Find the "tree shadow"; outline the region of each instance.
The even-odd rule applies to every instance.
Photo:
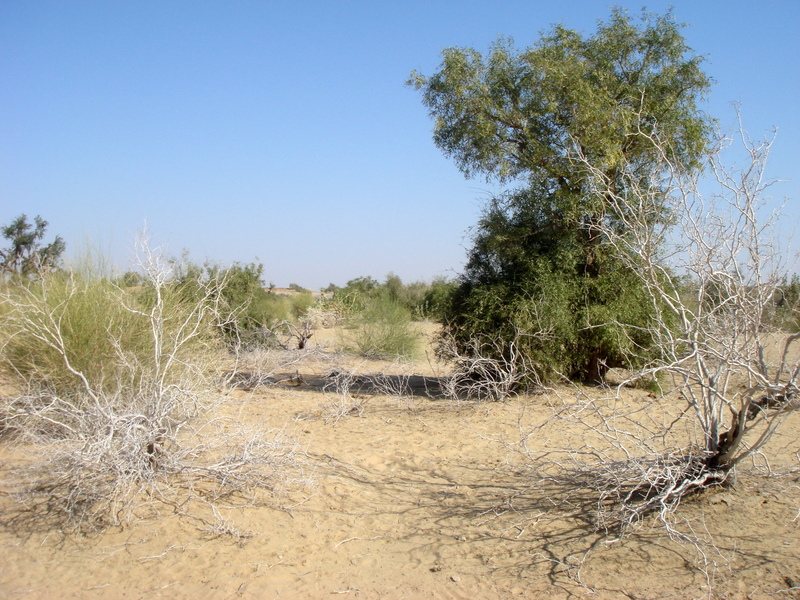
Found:
[[[775,563],[770,551],[759,549],[759,537],[737,530],[679,541],[652,516],[621,538],[616,531],[606,531],[596,522],[598,495],[581,484],[549,481],[531,482],[523,473],[510,468],[464,463],[449,469],[451,476],[438,469],[405,470],[388,474],[353,466],[331,459],[332,472],[367,492],[370,514],[395,516],[390,522],[406,522],[405,528],[387,533],[390,538],[414,546],[412,552],[472,561],[471,570],[483,571],[480,575],[522,585],[526,582],[540,591],[545,580],[547,589],[560,591],[565,597],[585,597],[586,593],[602,591],[617,597],[630,597],[627,590],[638,588],[636,582],[624,583],[604,575],[604,564],[623,565],[627,573],[651,573],[655,564],[671,573],[668,583],[683,586],[663,595],[671,597],[695,594],[712,586],[715,576],[725,580],[725,568],[716,564],[729,560],[745,565],[737,571],[757,575],[759,569]],[[686,523],[696,519],[703,508],[689,499],[686,509]]]
[[[230,386],[248,391],[260,386],[284,388],[320,393],[333,392],[342,392],[367,396],[399,396],[440,400],[449,399],[443,389],[448,378],[415,374],[405,375],[378,373],[354,373],[337,369],[331,369],[326,374],[303,373],[298,370],[274,373],[267,377],[259,376],[245,369],[229,375]]]

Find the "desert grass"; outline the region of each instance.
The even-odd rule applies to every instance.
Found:
[[[231,315],[224,313],[219,292],[224,282],[207,280],[197,298],[188,302],[172,276],[170,264],[160,252],[142,244],[139,257],[145,285],[133,295],[110,282],[71,271],[5,287],[0,298],[3,308],[3,336],[0,355],[16,392],[3,397],[0,412],[3,436],[25,450],[26,460],[6,474],[15,505],[6,515],[7,526],[48,522],[54,530],[93,533],[135,521],[144,506],[158,501],[199,519],[199,514],[182,509],[194,499],[215,515],[220,498],[246,498],[246,492],[279,492],[290,481],[307,481],[301,450],[282,434],[222,424],[214,415],[226,399],[217,392],[219,373],[214,361],[221,351],[219,329]]]

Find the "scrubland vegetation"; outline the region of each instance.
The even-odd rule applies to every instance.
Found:
[[[638,26],[619,8],[591,37],[557,26],[535,46],[521,51],[501,38],[486,56],[470,48],[447,48],[439,71],[428,77],[414,73],[408,83],[421,92],[435,122],[434,141],[466,173],[517,186],[490,202],[478,225],[464,275],[445,314],[446,349],[469,380],[492,381],[498,390],[529,391],[564,380],[603,384],[610,368],[628,370],[628,381],[650,386],[660,399],[676,395],[686,401],[687,420],[696,432],[673,447],[662,442],[684,419],[651,430],[619,430],[622,413],[595,411],[586,428],[615,449],[610,455],[592,445],[563,449],[563,460],[547,455],[540,476],[574,462],[574,471],[592,482],[622,515],[615,521],[621,529],[656,509],[666,523],[681,500],[700,489],[725,482],[735,465],[761,451],[785,417],[799,407],[800,362],[793,356],[798,335],[788,335],[775,365],[765,359],[765,335],[778,324],[796,328],[796,305],[782,275],[794,266],[785,248],[776,245],[765,167],[772,141],[753,142],[742,129],[738,134],[742,168],[731,170],[718,157],[732,143],[698,107],[710,85],[699,58],[687,46],[671,13],[662,16],[645,14]],[[581,403],[566,410],[574,418],[588,409]]]
[[[391,285],[360,285],[361,280],[318,298],[296,285],[292,295],[280,295],[263,286],[261,265],[199,266],[186,259],[171,259],[142,240],[135,269],[118,278],[91,264],[58,266],[52,258],[46,268],[35,269],[10,260],[0,293],[0,359],[9,390],[0,409],[3,441],[28,447],[29,457],[12,476],[13,495],[19,499],[20,521],[42,519],[61,530],[90,532],[130,522],[142,504],[182,505],[193,499],[205,508],[186,514],[222,531],[228,528],[214,509],[219,499],[241,495],[241,502],[254,502],[309,481],[308,464],[296,443],[279,432],[261,431],[219,416],[225,392],[243,381],[242,368],[252,369],[259,354],[284,350],[286,357],[251,381],[257,385],[271,381],[269,375],[278,367],[296,360],[321,318],[347,323],[344,348],[365,357],[408,358],[415,353],[420,337],[411,324],[411,310],[400,299],[407,289],[396,276],[388,278]],[[23,239],[29,261],[37,262],[42,227],[35,236]],[[426,286],[416,284],[417,302],[424,302]],[[19,226],[11,237],[19,243]]]
[[[215,499],[239,493],[276,492],[290,482],[304,481],[303,462],[294,443],[273,432],[236,427],[233,433],[224,433],[224,419],[214,415],[224,383],[223,363],[219,358],[237,321],[247,319],[246,306],[233,304],[225,293],[237,269],[191,277],[145,243],[140,249],[138,279],[134,287],[121,287],[115,280],[92,274],[91,269],[66,269],[6,280],[2,290],[2,361],[14,395],[4,398],[1,410],[3,440],[25,446],[28,457],[12,475],[13,494],[20,500],[18,521],[42,519],[58,530],[90,532],[129,522],[144,503],[157,502],[178,506],[193,497],[208,509],[188,514],[214,528],[226,529],[214,510]]]
[[[543,416],[503,445],[517,457],[513,465],[519,486],[502,501],[514,509],[533,493],[546,500],[527,518],[540,523],[587,517],[597,542],[579,558],[551,557],[579,583],[581,563],[599,543],[618,541],[644,523],[659,524],[668,538],[690,545],[711,586],[713,538],[699,533],[679,512],[688,498],[733,485],[739,470],[798,481],[798,434],[783,429],[800,407],[800,282],[789,254],[776,240],[765,169],[772,140],[755,141],[738,132],[743,168],[729,169],[718,157],[732,143],[698,107],[709,83],[671,16],[645,16],[640,26],[618,11],[590,38],[558,26],[535,47],[521,52],[502,39],[486,57],[471,49],[447,49],[440,71],[429,78],[415,73],[411,80],[436,120],[435,141],[465,172],[520,185],[490,202],[476,229],[465,272],[458,279],[406,284],[390,273],[383,283],[366,276],[314,293],[294,284],[290,295],[265,287],[262,264],[197,265],[186,259],[171,260],[143,241],[135,268],[119,278],[59,263],[64,241],[40,247],[47,223],[37,217],[35,230],[21,216],[3,231],[13,246],[3,253],[5,275],[0,285],[0,357],[7,388],[0,409],[2,443],[25,448],[26,455],[3,484],[17,502],[5,525],[42,523],[61,531],[95,532],[138,519],[145,507],[169,507],[220,535],[244,535],[221,516],[219,506],[282,505],[282,496],[310,484],[319,462],[281,431],[264,431],[231,417],[224,407],[232,390],[308,383],[297,366],[311,357],[327,366],[318,388],[326,399],[319,416],[332,425],[365,411],[364,394],[388,396],[416,410],[415,392],[453,407],[524,396]],[[341,356],[397,361],[442,360],[440,375],[414,388],[412,372],[358,374]],[[423,356],[416,319],[440,323],[435,356]],[[316,334],[335,323],[341,331],[334,349],[310,344]],[[779,438],[783,462],[773,469],[766,448]],[[566,442],[553,436],[560,428],[580,432]]]

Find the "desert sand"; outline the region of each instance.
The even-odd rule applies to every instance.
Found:
[[[698,556],[695,546],[670,539],[654,516],[617,542],[596,532],[587,518],[560,518],[540,487],[534,487],[513,442],[549,417],[557,400],[551,393],[520,397],[497,403],[455,403],[436,393],[435,382],[447,367],[433,361],[429,350],[412,363],[402,364],[347,357],[325,358],[335,339],[323,330],[312,338],[312,353],[286,370],[277,384],[225,390],[223,409],[267,430],[281,430],[301,446],[312,483],[287,488],[282,494],[234,503],[222,515],[232,525],[227,535],[166,507],[144,510],[134,522],[90,536],[64,535],[43,527],[11,527],[6,519],[0,533],[0,596],[7,598],[228,598],[279,599],[377,598],[396,599],[439,598],[465,599],[538,598],[700,598],[761,599],[800,598],[800,482],[797,475],[768,477],[742,469],[734,487],[705,492],[685,502],[680,513],[712,546],[703,546],[706,556]],[[363,374],[365,383],[379,374],[415,384],[416,394],[395,395],[366,388],[345,407],[322,384],[335,363]],[[770,458],[774,467],[797,465],[796,447],[777,443]],[[3,470],[12,468],[20,448],[0,447]],[[8,490],[0,489],[0,505],[7,515],[14,505]],[[565,427],[557,433],[566,444],[581,431]],[[647,392],[626,389],[626,402],[639,402]],[[790,433],[800,432],[800,420],[796,414],[784,427]],[[529,438],[529,447],[551,443],[552,437]]]

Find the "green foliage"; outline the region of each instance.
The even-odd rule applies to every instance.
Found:
[[[260,293],[256,294],[250,307],[249,312],[252,316],[250,320],[251,329],[263,327],[270,329],[283,322],[295,323],[304,317],[309,309],[316,303],[312,293],[307,290],[291,295],[277,294],[273,292]]]
[[[352,328],[344,334],[342,345],[347,350],[368,358],[401,359],[413,358],[419,346],[420,334],[414,329],[410,312],[400,304],[386,297],[377,297],[366,300],[363,310],[351,321]]]
[[[127,271],[120,276],[116,278],[116,284],[123,288],[129,288],[144,285],[146,279],[141,274],[134,271]]]
[[[220,288],[224,311],[220,316],[225,322],[222,328],[227,342],[232,345],[243,343],[247,345],[269,343],[273,339],[272,330],[282,322],[297,322],[315,302],[310,291],[296,286],[296,293],[290,296],[275,294],[272,288],[268,291],[263,286],[263,265],[255,263],[245,264],[236,263],[226,268],[207,265],[201,268],[185,259],[175,265],[180,274],[175,283],[185,298],[196,300],[203,291],[205,282],[212,280],[217,281]]]
[[[348,281],[344,287],[338,287],[331,284],[325,291],[333,294],[332,308],[343,316],[350,317],[361,314],[373,300],[386,300],[401,306],[417,319],[441,320],[445,307],[449,302],[449,297],[455,289],[455,284],[442,277],[436,278],[431,284],[421,281],[404,284],[399,276],[389,272],[383,284],[371,277],[361,277]]]
[[[20,505],[13,510],[19,521],[60,531],[94,532],[138,517],[143,501],[150,505],[155,498],[176,507],[201,494],[205,506],[214,508],[216,501],[278,486],[290,461],[281,439],[268,440],[259,432],[253,436],[226,420],[224,427],[209,411],[218,400],[219,325],[225,324],[219,279],[168,261],[142,239],[137,257],[141,273],[133,286],[122,288],[114,277],[98,275],[97,264],[82,264],[70,271],[43,273],[38,279],[14,278],[0,281],[0,368],[5,376],[16,377],[20,395],[0,397],[0,432],[25,442],[29,457],[15,490]],[[205,413],[211,417],[187,430],[187,424]]]
[[[176,364],[182,364],[214,341],[210,319],[198,319],[208,327],[207,333],[177,347],[170,342],[181,336],[180,331],[187,318],[195,309],[175,287],[161,289],[160,319],[162,325],[158,341],[154,340],[151,315],[154,304],[153,284],[145,279],[141,288],[125,291],[107,279],[74,272],[58,271],[31,282],[21,281],[7,285],[2,294],[2,360],[7,368],[28,383],[58,395],[80,397],[88,389],[114,398],[123,390],[138,389],[147,385],[163,356],[158,351],[171,352]],[[178,377],[178,369],[170,372]]]
[[[789,281],[785,276],[783,282],[776,290],[772,301],[774,314],[772,321],[773,325],[785,331],[794,333],[800,331],[800,275],[794,273]]]
[[[711,84],[700,68],[701,58],[691,54],[671,13],[661,16],[644,14],[640,28],[620,9],[615,9],[608,23],[600,23],[597,34],[585,39],[578,33],[558,25],[535,46],[518,52],[507,38],[498,40],[486,57],[471,48],[445,48],[440,71],[429,78],[413,72],[409,83],[423,93],[423,100],[435,120],[434,141],[469,176],[480,174],[505,181],[523,177],[535,185],[547,181],[558,191],[571,192],[579,182],[574,181],[569,153],[576,142],[594,164],[615,168],[625,156],[629,160],[641,157],[648,162],[653,150],[644,141],[625,134],[640,127],[646,134],[658,133],[671,142],[669,151],[682,162],[695,161],[706,152],[709,125],[696,106]],[[585,212],[587,197],[575,197],[567,204],[576,217]]]
[[[449,280],[444,277],[436,277],[432,282],[425,290],[421,304],[417,307],[416,312],[424,318],[439,322],[443,322],[446,316],[446,312],[451,304],[451,300],[457,288],[457,284],[453,281]]]
[[[652,303],[636,276],[602,245],[596,248],[591,264],[587,266],[583,248],[577,235],[539,230],[528,222],[516,223],[504,211],[485,217],[464,277],[452,298],[446,314],[444,335],[452,338],[463,351],[474,347],[472,340],[481,340],[480,348],[491,356],[503,347],[496,340],[514,340],[521,359],[534,369],[527,383],[550,380],[560,376],[589,380],[598,380],[607,368],[631,366],[646,359],[645,349],[652,345],[647,328],[651,323]],[[515,236],[528,236],[532,230],[536,232],[532,239],[523,244]],[[505,234],[496,234],[493,227],[499,227]]]
[[[333,293],[332,307],[343,316],[347,317],[358,314],[364,311],[369,300],[380,295],[380,285],[378,281],[371,277],[367,276],[365,277],[359,277],[348,281],[344,287],[331,286],[326,290]]]
[[[237,263],[223,270],[214,270],[212,275],[223,281],[221,293],[228,310],[235,316],[230,327],[226,328],[226,333],[230,339],[247,336],[264,327],[268,328],[287,317],[282,311],[276,310],[272,297],[262,286],[263,265],[254,263],[243,265]]]
[[[44,246],[40,244],[45,234],[48,223],[39,216],[35,217],[34,221],[35,225],[28,222],[26,214],[22,214],[9,225],[2,227],[2,236],[11,242],[11,246],[0,251],[0,273],[9,273],[27,276],[43,270],[48,270],[56,268],[66,247],[62,238],[58,235],[53,242]]]
[[[664,138],[670,161],[684,169],[696,169],[709,146],[710,122],[697,107],[710,84],[700,67],[701,59],[690,52],[671,13],[661,16],[644,14],[639,26],[619,9],[589,38],[558,25],[534,47],[518,52],[509,40],[499,40],[485,57],[470,48],[446,48],[440,70],[430,78],[414,73],[409,83],[423,92],[423,100],[435,121],[434,140],[467,176],[479,175],[502,182],[513,182],[521,187],[492,201],[478,225],[467,267],[446,314],[446,333],[465,353],[476,347],[472,338],[486,339],[486,352],[498,347],[497,340],[528,339],[521,358],[538,371],[532,379],[546,380],[558,374],[572,378],[600,379],[607,368],[646,360],[653,342],[637,328],[650,326],[656,311],[640,280],[630,274],[624,260],[608,247],[598,225],[625,230],[625,216],[592,187],[590,176],[575,158],[580,156],[618,186],[626,186],[621,174],[624,165],[635,165],[642,180],[648,178],[661,155],[648,136]],[[651,213],[652,224],[669,222],[670,216],[664,208]]]

